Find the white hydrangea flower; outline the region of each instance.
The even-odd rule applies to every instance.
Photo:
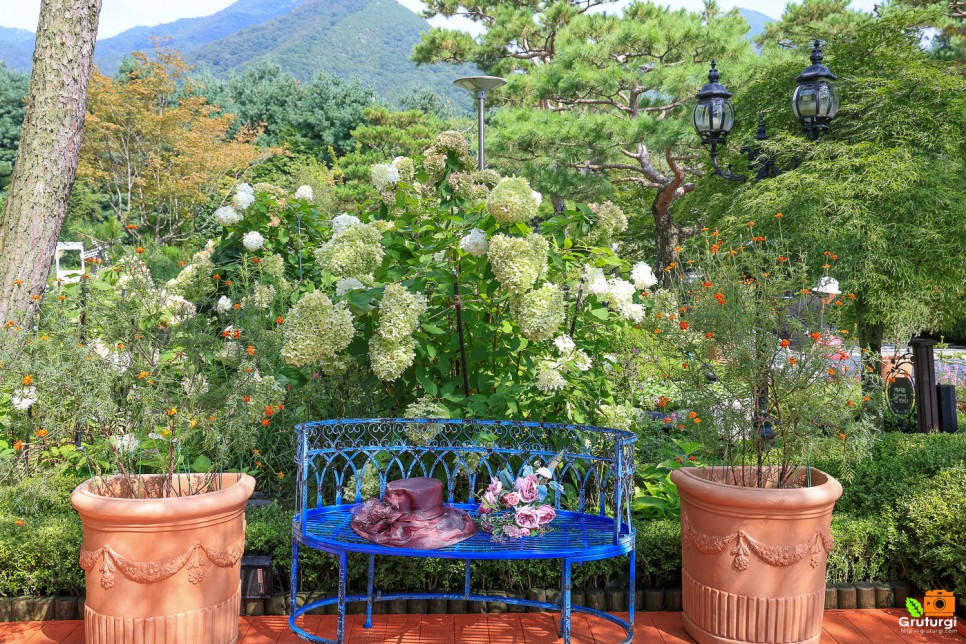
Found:
[[[380,265],[385,253],[381,242],[382,234],[374,227],[367,224],[355,223],[342,230],[315,251],[314,255],[321,268],[338,277],[354,277],[362,279],[372,274]]]
[[[532,190],[528,182],[523,177],[508,177],[502,179],[490,192],[486,200],[486,211],[499,222],[503,224],[524,223],[534,218],[542,199],[539,194]]]
[[[642,290],[649,288],[657,283],[657,278],[654,274],[652,268],[646,263],[642,261],[635,264],[632,269],[631,278],[636,288]]]
[[[584,287],[587,292],[598,297],[602,297],[608,292],[609,288],[607,280],[603,270],[600,268],[594,267],[585,263],[584,280]]]
[[[522,335],[533,342],[541,342],[550,338],[557,332],[565,317],[565,308],[562,292],[556,284],[546,284],[540,288],[516,297],[511,300],[511,312],[519,327]]]
[[[619,312],[623,317],[634,324],[638,324],[643,321],[645,314],[645,307],[639,303],[629,303],[620,307]]]
[[[615,429],[629,430],[634,422],[640,415],[640,410],[628,405],[605,405],[600,405],[601,421],[602,426]]]
[[[628,223],[626,216],[621,209],[610,201],[601,204],[592,203],[587,206],[596,217],[595,226],[587,239],[590,243],[598,245],[609,245],[614,236],[623,232],[627,229]]]
[[[367,288],[359,279],[349,277],[351,278],[344,278],[337,281],[335,285],[336,289],[336,295],[340,297],[353,290],[361,290]]]
[[[165,309],[165,319],[172,325],[176,325],[187,319],[194,317],[197,312],[197,308],[193,303],[178,295],[170,294],[166,294],[164,300],[163,305]]]
[[[314,193],[312,187],[308,185],[302,185],[295,191],[294,196],[296,199],[303,200],[311,203],[314,199]]]
[[[286,362],[295,366],[303,366],[332,358],[347,348],[353,337],[354,331],[352,315],[344,303],[334,304],[322,291],[314,291],[303,297],[286,315],[283,330],[283,344],[281,352]]]
[[[633,297],[636,291],[634,285],[627,281],[619,278],[612,278],[607,281],[608,288],[606,293],[603,297],[610,305],[613,309],[617,310],[632,303]]]
[[[214,355],[215,359],[221,362],[231,365],[237,364],[241,360],[242,352],[242,348],[239,343],[232,341],[227,341]]]
[[[405,338],[400,342],[388,341],[378,334],[372,334],[369,345],[369,356],[372,369],[374,373],[381,381],[395,381],[413,363],[415,356],[415,341],[410,337]]]
[[[209,239],[206,243],[204,248],[204,252],[208,254],[213,254],[216,246],[215,240]]]
[[[215,211],[213,216],[217,223],[224,227],[228,227],[236,224],[243,219],[242,215],[237,212],[232,206],[222,206]]]
[[[218,312],[225,313],[231,310],[233,306],[232,300],[228,297],[223,295],[218,300],[215,307]]]
[[[489,242],[485,231],[479,228],[475,228],[460,239],[460,246],[462,250],[476,257],[480,257],[486,253],[489,246]]]
[[[247,192],[236,192],[232,200],[233,206],[238,210],[244,211],[254,203],[255,199],[254,194]]]
[[[243,298],[241,302],[244,307],[252,303],[258,308],[267,308],[271,304],[275,297],[277,292],[274,286],[266,284],[255,284],[251,295]]]
[[[391,221],[383,220],[376,220],[369,223],[380,232],[383,233],[388,231],[395,230],[396,227],[395,222]]]
[[[246,182],[238,184],[235,190],[237,194],[242,193],[254,195],[254,189],[251,185]]]
[[[372,181],[377,191],[381,192],[396,185],[400,180],[400,171],[395,165],[382,163],[372,166],[371,171],[371,175]]]
[[[354,225],[357,225],[361,223],[358,217],[345,213],[343,213],[333,218],[331,224],[333,232],[333,237],[338,236]]]
[[[537,191],[533,190],[535,191],[532,191],[531,195],[533,199],[536,203],[538,207],[542,202],[542,194]]]
[[[567,356],[577,347],[571,337],[567,335],[561,335],[554,340],[555,345],[562,356]]]
[[[494,274],[502,287],[513,293],[522,294],[529,290],[540,276],[546,271],[549,243],[540,235],[533,233],[524,238],[513,237],[502,234],[494,235],[490,241],[487,253]]]
[[[543,360],[538,366],[536,371],[535,380],[536,387],[542,392],[546,393],[563,390],[568,383],[560,372],[556,362],[548,360]]]
[[[568,363],[578,370],[584,372],[588,371],[592,365],[592,359],[582,350],[577,349],[570,356],[570,363]]]
[[[265,239],[263,235],[256,231],[248,231],[243,237],[242,242],[246,249],[253,251],[260,249],[264,245]]]
[[[138,437],[130,433],[124,433],[126,434],[116,435],[111,438],[111,441],[119,452],[130,453],[135,452],[139,446],[139,441]]]
[[[273,254],[261,258],[259,266],[262,273],[280,280],[284,278],[284,259],[281,255]]]
[[[25,411],[37,402],[36,387],[31,386],[20,389],[11,397],[11,403],[16,410]]]
[[[388,284],[385,288],[383,297],[378,306],[379,314],[379,323],[375,332],[388,342],[399,342],[413,334],[419,325],[419,319],[426,311],[426,298],[421,294],[413,294],[400,284]]]

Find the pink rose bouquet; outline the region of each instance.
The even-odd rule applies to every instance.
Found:
[[[556,511],[549,498],[551,494],[560,495],[564,488],[553,479],[553,471],[559,463],[559,456],[548,464],[536,469],[527,465],[516,479],[505,469],[499,472],[499,477],[492,480],[479,496],[481,503],[477,512],[477,521],[481,530],[493,534],[495,538],[520,538],[540,535],[549,531],[550,525],[556,516]]]

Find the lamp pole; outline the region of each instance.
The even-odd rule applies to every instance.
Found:
[[[477,164],[479,170],[483,170],[485,166],[484,133],[484,123],[485,99],[488,92],[504,85],[507,81],[503,78],[491,76],[474,76],[460,78],[454,81],[455,85],[473,92],[477,102],[478,130],[478,149]]]

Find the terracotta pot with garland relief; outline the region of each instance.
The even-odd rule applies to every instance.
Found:
[[[168,487],[160,474],[86,481],[73,491],[71,502],[82,518],[84,538],[79,561],[86,574],[85,641],[89,644],[229,644],[238,640],[240,593],[240,562],[244,549],[246,503],[254,488],[254,479],[246,474],[231,473],[207,477],[199,474],[176,476]]]
[[[830,528],[832,509],[843,488],[832,476],[815,469],[799,469],[794,479],[801,487],[751,487],[734,482],[757,478],[757,467],[723,467],[719,468],[682,468],[671,473],[681,497],[683,622],[688,633],[701,644],[728,644],[746,642],[816,643],[821,640],[827,557],[833,546]]]

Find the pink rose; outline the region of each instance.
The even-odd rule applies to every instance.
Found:
[[[502,498],[503,503],[510,507],[514,507],[520,502],[521,498],[519,494],[515,492],[506,493]]]
[[[544,504],[535,509],[538,516],[539,525],[545,525],[550,523],[556,516],[555,510],[552,506]]]
[[[520,530],[517,526],[511,525],[507,525],[503,527],[504,533],[508,536],[514,538],[518,538],[522,536]]]
[[[492,508],[486,505],[481,504],[478,508],[477,511],[479,515],[489,514],[492,512]]]
[[[488,491],[483,494],[483,500],[485,504],[493,506],[497,504],[497,498],[495,494],[489,491]]]
[[[520,528],[519,531],[521,537],[530,536],[530,530],[525,528]]]
[[[502,484],[499,480],[495,478],[491,478],[491,482],[487,488],[487,492],[491,492],[495,495],[499,495],[502,490]]]
[[[517,479],[514,486],[519,495],[521,500],[525,503],[529,503],[535,501],[539,498],[538,485],[538,481],[536,476],[532,474],[526,477],[522,477]]]
[[[529,507],[520,507],[516,509],[515,518],[515,522],[520,528],[535,529],[540,525],[537,511]]]

